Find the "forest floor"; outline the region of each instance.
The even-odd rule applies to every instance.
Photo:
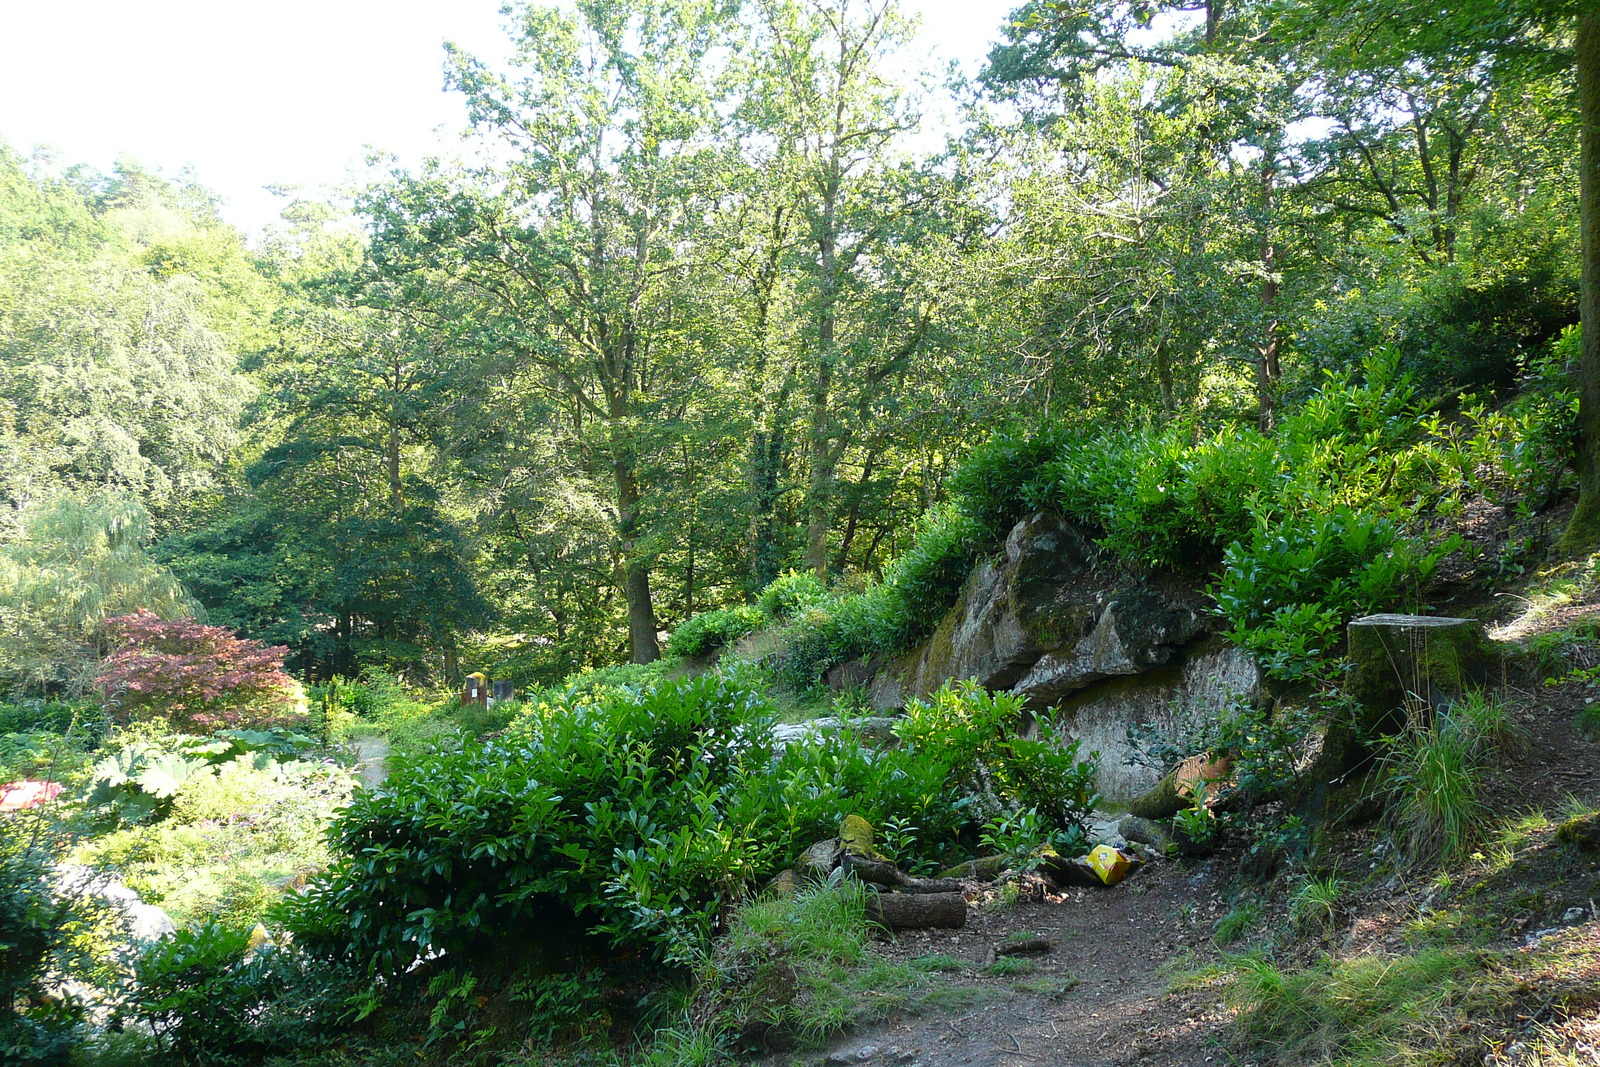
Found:
[[[766,1067],[855,1064],[864,1067],[1112,1067],[1357,1061],[1330,1054],[1342,1038],[1332,1021],[1306,1040],[1323,1042],[1321,1050],[1252,1045],[1234,1024],[1240,1007],[1228,994],[1232,961],[1245,951],[1265,956],[1281,974],[1328,975],[1330,983],[1367,962],[1405,966],[1428,952],[1454,953],[1478,962],[1442,985],[1428,1010],[1350,1023],[1397,1035],[1396,1042],[1427,1042],[1448,1061],[1494,1065],[1600,1063],[1600,847],[1576,849],[1558,836],[1563,821],[1600,808],[1600,744],[1577,728],[1578,713],[1600,699],[1600,685],[1576,679],[1554,686],[1512,681],[1502,693],[1515,710],[1516,738],[1479,776],[1483,813],[1476,846],[1445,865],[1397,864],[1388,826],[1351,819],[1328,827],[1316,856],[1263,885],[1240,880],[1240,851],[1225,847],[1206,860],[1156,860],[1109,889],[1076,889],[1000,907],[972,907],[964,929],[904,932],[877,947],[886,957],[930,971],[934,987],[911,1010],[841,1036],[821,1051],[770,1055]],[[1291,916],[1291,893],[1312,874],[1336,879],[1344,887],[1334,923],[1310,933]],[[1007,957],[990,966],[992,947],[1020,937],[1048,940],[1049,954]],[[1218,919],[1242,917],[1237,936],[1218,934]]]
[[[1113,888],[1081,889],[996,909],[973,909],[963,930],[904,932],[879,950],[902,961],[948,955],[966,966],[938,972],[949,984],[921,1002],[919,1014],[892,1018],[837,1041],[826,1052],[775,1058],[772,1063],[920,1064],[924,1067],[992,1067],[1045,1064],[1060,1067],[1097,1067],[1135,1063],[1177,1067],[1205,1063],[1214,1055],[1214,1039],[1228,1018],[1215,990],[1171,991],[1174,959],[1191,968],[1215,952],[1211,938],[1212,923],[1229,909],[1219,890],[1220,859],[1195,863],[1158,861],[1147,865]],[[997,966],[985,965],[991,948],[1018,938],[1040,938],[1052,943],[1048,955],[1003,957]]]

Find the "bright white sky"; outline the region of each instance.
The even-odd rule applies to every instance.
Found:
[[[458,127],[464,115],[456,96],[442,92],[442,42],[448,39],[487,59],[504,54],[498,0],[146,0],[0,0],[0,136],[22,151],[48,144],[62,161],[108,168],[120,153],[170,175],[191,166],[200,183],[222,195],[224,216],[251,233],[275,217],[282,202],[262,188],[270,184],[319,188],[340,183],[371,146],[414,162],[437,144],[437,129]],[[1022,0],[902,0],[902,10],[920,15],[927,55],[955,60],[974,75],[1006,16]]]

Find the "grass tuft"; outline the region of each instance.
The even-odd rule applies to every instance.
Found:
[[[1218,919],[1214,927],[1214,940],[1217,945],[1224,946],[1235,943],[1244,937],[1257,922],[1260,916],[1260,907],[1252,903],[1241,903],[1234,906],[1229,912]]]
[[[1330,937],[1343,922],[1343,897],[1345,886],[1337,877],[1310,878],[1290,896],[1290,915],[1298,931],[1307,936]]]
[[[1283,1062],[1356,1064],[1450,1062],[1443,1058],[1417,1060],[1408,1054],[1426,1048],[1444,1052],[1450,1034],[1458,1028],[1482,964],[1480,956],[1426,948],[1415,955],[1395,957],[1363,956],[1337,961],[1325,960],[1299,973],[1286,973],[1263,955],[1234,957],[1231,997],[1238,1012],[1236,1026],[1253,1044],[1274,1050]]]

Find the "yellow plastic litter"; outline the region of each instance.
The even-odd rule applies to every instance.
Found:
[[[1133,865],[1131,859],[1120,851],[1107,845],[1102,844],[1097,846],[1088,853],[1088,862],[1103,883],[1109,886],[1117,884],[1129,873]]]

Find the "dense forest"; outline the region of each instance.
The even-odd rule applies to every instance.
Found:
[[[743,603],[789,569],[850,586],[872,581],[907,547],[962,453],[996,431],[1053,421],[1094,433],[1183,422],[1196,437],[1242,423],[1270,432],[1283,407],[1380,347],[1394,351],[1441,413],[1509,392],[1578,314],[1578,131],[1571,20],[1531,11],[1432,41],[1400,7],[1019,8],[976,84],[941,84],[906,53],[905,15],[882,5],[684,3],[517,10],[517,62],[503,72],[451,51],[445,77],[463,101],[472,154],[391,175],[335,206],[295,199],[254,247],[221,220],[203,187],[122,163],[108,175],[5,149],[3,250],[4,608],[9,624],[0,673],[23,691],[83,691],[95,620],[138,601],[160,612],[202,609],[211,621],[292,650],[291,667],[317,679],[379,665],[417,681],[455,680],[464,664],[524,683],[550,683],[581,667],[656,657],[661,634],[706,608]]]
[[[602,1063],[694,1067],[798,1048],[801,1062],[851,1027],[902,1027],[826,1062],[963,1064],[937,1012],[991,1007],[985,1041],[1035,1062],[1087,1063],[1103,1013],[1124,1062],[1190,1063],[1217,1050],[1275,1063],[1576,1063],[1593,1049],[1600,954],[1600,326],[1600,9],[1588,0],[1029,1],[995,16],[998,40],[974,80],[918,54],[912,6],[891,0],[584,0],[508,5],[505,65],[445,44],[443,82],[461,103],[460,151],[410,166],[380,161],[337,198],[284,189],[277,222],[244,235],[201,180],[122,159],[107,173],[0,139],[0,1058],[1,1063]],[[1109,916],[1133,931],[1114,953],[1093,948]],[[1151,1005],[1183,1025],[1139,1029]]]

